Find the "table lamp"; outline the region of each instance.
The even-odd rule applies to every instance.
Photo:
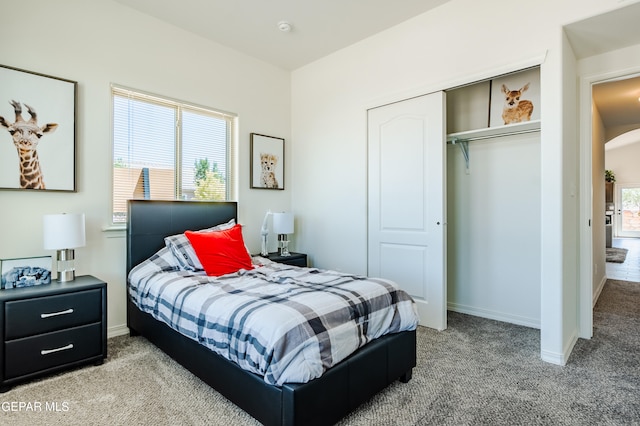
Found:
[[[86,245],[85,232],[85,218],[84,214],[58,214],[44,215],[43,220],[44,242],[44,249],[57,251],[56,257],[57,261],[58,281],[63,282],[73,281],[75,278],[75,258],[74,249]]]
[[[289,256],[291,255],[288,249],[289,242],[288,235],[294,233],[294,217],[292,213],[280,212],[282,213],[273,213],[273,227],[274,233],[278,234],[278,244],[281,256]]]
[[[268,231],[268,220],[272,213],[269,209],[264,217],[262,226],[261,231],[261,250],[260,254],[265,257],[268,256],[268,247],[267,249],[268,236],[269,232]]]

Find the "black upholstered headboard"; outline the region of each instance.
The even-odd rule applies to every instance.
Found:
[[[164,240],[166,236],[182,233],[186,230],[196,230],[214,226],[228,221],[233,218],[237,220],[237,202],[174,201],[148,200],[128,200],[127,229],[127,263],[126,268],[127,276],[133,267],[151,256],[165,245]]]

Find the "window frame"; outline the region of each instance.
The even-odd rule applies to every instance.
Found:
[[[114,221],[114,208],[115,204],[114,191],[114,151],[115,147],[114,116],[114,101],[116,96],[127,97],[175,109],[176,115],[174,141],[175,145],[174,162],[175,176],[173,188],[174,192],[173,200],[178,200],[178,190],[182,191],[182,115],[185,110],[195,113],[199,113],[221,119],[227,122],[225,170],[226,186],[225,201],[236,201],[238,184],[237,138],[238,130],[238,115],[230,112],[147,92],[112,83],[110,87],[110,114],[111,118],[110,129],[110,176],[110,201],[109,222],[111,227],[126,227],[126,222]]]

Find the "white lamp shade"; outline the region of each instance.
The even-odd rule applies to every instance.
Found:
[[[85,214],[52,214],[43,216],[44,249],[49,250],[71,249],[86,245],[85,234]]]
[[[280,212],[282,213],[273,213],[273,229],[274,233],[279,234],[294,234],[294,217],[292,213]]]

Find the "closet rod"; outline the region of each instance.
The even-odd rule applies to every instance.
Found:
[[[466,174],[469,174],[469,150],[468,143],[472,141],[495,138],[498,137],[507,136],[518,135],[536,132],[540,131],[539,127],[538,129],[530,129],[489,135],[479,136],[467,138],[462,138],[452,137],[452,139],[447,141],[447,144],[458,145],[464,158],[466,167]]]

